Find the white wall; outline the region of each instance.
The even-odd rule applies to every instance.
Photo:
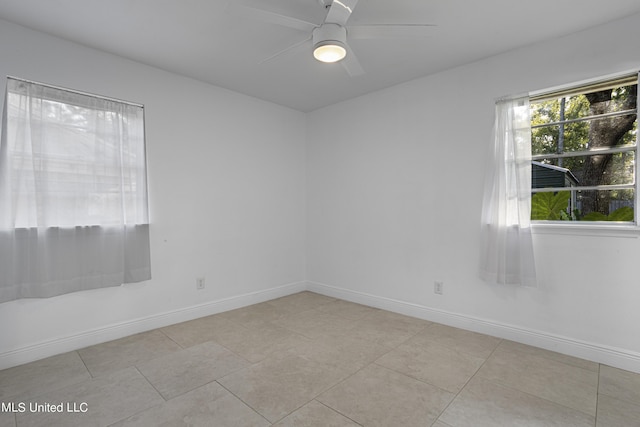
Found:
[[[489,147],[495,98],[527,92],[640,68],[640,14],[571,36],[517,50],[309,113],[307,189],[308,262],[307,275],[311,289],[509,338],[640,371],[640,279],[637,268],[640,257],[640,238],[536,233],[534,241],[541,281],[540,287],[533,289],[489,285],[478,279],[480,212],[487,151]],[[444,296],[433,293],[433,281],[444,280]]]
[[[178,76],[0,21],[0,76],[10,75],[145,104],[151,224],[152,280],[120,287],[70,294],[48,299],[27,299],[0,304],[0,368],[166,324],[283,295],[304,287],[305,269],[305,114]],[[197,292],[194,280],[206,276],[206,288]],[[2,77],[0,91],[4,94],[4,81]]]

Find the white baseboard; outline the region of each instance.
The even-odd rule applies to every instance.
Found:
[[[137,319],[110,325],[76,334],[42,342],[6,352],[0,354],[0,370],[97,344],[139,333],[182,322],[223,312],[266,301],[306,290],[306,282],[297,282],[268,289],[217,300]]]
[[[222,299],[111,325],[5,352],[0,354],[0,370],[74,350],[166,326],[266,301],[306,290],[333,297],[443,324],[514,341],[534,346],[630,371],[640,373],[640,354],[622,349],[582,341],[545,332],[427,307],[407,302],[346,289],[315,282],[308,281],[294,283]]]
[[[415,317],[434,322],[506,339],[576,357],[634,372],[640,373],[640,354],[631,351],[583,341],[545,332],[507,324],[427,307],[411,303],[350,290],[321,283],[307,281],[306,289],[320,294]]]

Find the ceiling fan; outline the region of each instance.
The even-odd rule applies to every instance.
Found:
[[[314,58],[319,61],[329,63],[340,62],[350,76],[358,76],[364,74],[363,68],[347,42],[347,38],[352,39],[400,38],[413,37],[425,37],[431,33],[430,29],[434,25],[426,24],[409,24],[405,25],[389,24],[346,25],[359,0],[317,0],[322,7],[326,9],[326,17],[322,23],[317,24],[279,13],[266,7],[265,2],[261,1],[259,6],[252,4],[247,4],[245,0],[232,0],[228,8],[228,12],[303,31],[307,33],[308,37],[264,59],[261,63],[271,60],[287,52],[312,48]]]

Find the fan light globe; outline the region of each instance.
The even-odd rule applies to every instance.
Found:
[[[346,40],[346,29],[338,24],[327,23],[315,28],[312,34],[313,48],[313,55],[316,60],[327,63],[333,63],[341,60],[347,55]]]
[[[346,55],[346,50],[342,43],[335,41],[325,41],[327,42],[318,43],[314,48],[313,54],[315,59],[322,62],[328,63],[332,63],[337,62],[343,59]]]

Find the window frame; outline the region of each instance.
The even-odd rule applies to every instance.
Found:
[[[603,149],[603,152],[635,152],[635,173],[633,185],[634,193],[634,222],[582,221],[535,220],[530,221],[532,230],[535,234],[550,234],[585,235],[640,238],[640,114],[640,105],[636,103],[636,120],[639,124],[634,148],[627,147]],[[596,89],[600,86],[609,87],[617,81],[635,82],[640,88],[640,71],[635,69],[628,71],[585,80],[532,92],[529,93],[529,99],[532,104],[546,99],[553,99],[583,93],[592,88]],[[532,155],[532,160],[537,160],[542,157],[538,155]],[[565,157],[582,157],[570,154]],[[620,115],[622,112],[616,112],[610,115]],[[608,186],[612,189],[617,186]]]

